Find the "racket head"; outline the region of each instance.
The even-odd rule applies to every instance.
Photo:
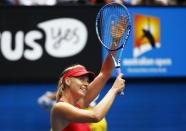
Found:
[[[96,33],[99,40],[103,46],[104,47],[108,50],[111,51],[116,51],[124,47],[127,42],[130,32],[131,28],[130,21],[129,13],[127,7],[122,4],[111,2],[111,3],[104,5],[99,11],[96,18]],[[114,42],[117,44],[113,45],[113,43]]]

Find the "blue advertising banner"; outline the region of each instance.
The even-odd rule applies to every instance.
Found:
[[[166,77],[186,77],[186,58],[185,60],[186,52],[185,50],[186,46],[185,38],[186,24],[186,8],[174,7],[131,7],[129,9],[131,16],[132,30],[128,41],[123,53],[121,64],[122,71],[126,77],[130,78],[135,77]],[[103,59],[107,51],[103,48]]]

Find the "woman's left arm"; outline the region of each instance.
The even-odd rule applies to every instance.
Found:
[[[112,73],[114,66],[113,59],[112,61],[111,54],[108,53],[108,54],[105,60],[102,65],[101,70],[100,72],[94,80],[89,84],[88,91],[84,99],[80,100],[80,104],[84,107],[88,107],[91,102],[95,99],[102,89],[110,77]]]

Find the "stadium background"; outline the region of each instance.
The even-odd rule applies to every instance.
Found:
[[[105,54],[100,45],[95,33],[95,19],[99,6],[69,6],[64,8],[58,7],[1,7],[0,16],[0,41],[1,48],[0,53],[0,79],[1,83],[0,88],[0,130],[5,131],[44,131],[49,130],[49,113],[40,108],[37,102],[38,97],[47,91],[55,91],[59,74],[61,70],[70,64],[79,63],[84,65],[97,73]],[[148,73],[144,75],[139,74],[127,74],[123,66],[123,71],[126,75],[127,86],[125,92],[125,96],[119,96],[106,117],[108,121],[108,131],[122,130],[129,131],[186,131],[186,87],[185,81],[186,71],[184,68],[186,63],[185,58],[186,54],[184,50],[185,45],[184,32],[186,28],[185,23],[186,7],[141,7],[129,7],[133,18],[134,13],[139,13],[145,15],[158,17],[161,23],[160,30],[161,28],[160,42],[162,45],[161,49],[163,53],[157,54],[144,54],[148,57],[160,57],[164,56],[169,57],[177,64],[172,64],[173,68],[168,68],[168,72],[164,74],[156,74]],[[84,23],[88,30],[88,39],[85,48],[79,53],[73,56],[65,58],[56,58],[49,55],[45,47],[47,35],[38,25],[40,23],[48,20],[52,20],[58,18],[68,18],[66,17],[78,19]],[[24,53],[16,60],[8,60],[5,55],[5,51],[2,47],[6,42],[2,42],[3,37],[2,33],[7,31],[11,32],[13,37],[12,41],[13,45],[12,49],[15,49],[15,36],[18,31],[22,31],[24,35],[23,41],[24,45],[23,52],[27,50],[33,51],[26,42],[26,35],[33,31],[41,32],[42,37],[36,41],[40,45],[43,52],[42,56],[36,60],[28,60]],[[131,34],[126,53],[131,55],[134,36]],[[112,82],[112,78],[103,90],[100,96],[101,99],[109,88]],[[127,55],[126,55],[126,57],[132,57]]]

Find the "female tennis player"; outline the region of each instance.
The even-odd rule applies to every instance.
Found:
[[[51,121],[52,131],[90,131],[90,129],[87,123],[93,122],[97,122],[101,120],[105,117],[105,116],[112,104],[116,96],[125,86],[125,82],[122,78],[122,74],[119,75],[116,79],[112,87],[105,96],[92,110],[88,110],[84,109],[84,108],[88,107],[89,103],[97,96],[105,84],[111,74],[111,73],[113,66],[112,60],[109,56],[104,63],[102,67],[101,71],[95,79],[91,82],[89,81],[93,79],[94,75],[92,72],[86,70],[86,68],[80,65],[77,65],[66,69],[63,74],[59,81],[58,91],[57,96],[57,102],[53,107],[51,111]]]
[[[91,131],[87,123],[97,122],[103,119],[110,108],[114,100],[118,93],[119,93],[124,89],[125,85],[125,81],[122,77],[122,74],[119,74],[116,79],[112,86],[103,99],[94,107],[90,110],[85,110],[89,105],[97,96],[105,85],[112,73],[114,65],[110,52],[103,63],[99,74],[95,78],[95,74],[93,72],[89,71],[82,65],[77,65],[71,66],[64,70],[60,77],[58,84],[58,89],[56,98],[56,102],[53,107],[51,111],[51,125],[52,131]],[[119,28],[122,26],[116,26]]]
[[[122,74],[119,75],[115,81],[112,87],[108,92],[104,98],[91,110],[82,109],[88,107],[89,103],[97,96],[104,85],[108,79],[108,76],[110,76],[110,72],[106,72],[108,71],[103,69],[108,69],[107,66],[104,68],[104,65],[98,76],[90,83],[88,82],[93,78],[93,74],[85,69],[85,67],[78,65],[76,65],[66,70],[60,80],[58,89],[57,102],[53,107],[53,108],[51,112],[51,121],[52,131],[90,131],[90,129],[87,123],[93,122],[97,122],[103,119],[111,106],[116,96],[124,87],[124,80],[120,77],[122,77]]]

